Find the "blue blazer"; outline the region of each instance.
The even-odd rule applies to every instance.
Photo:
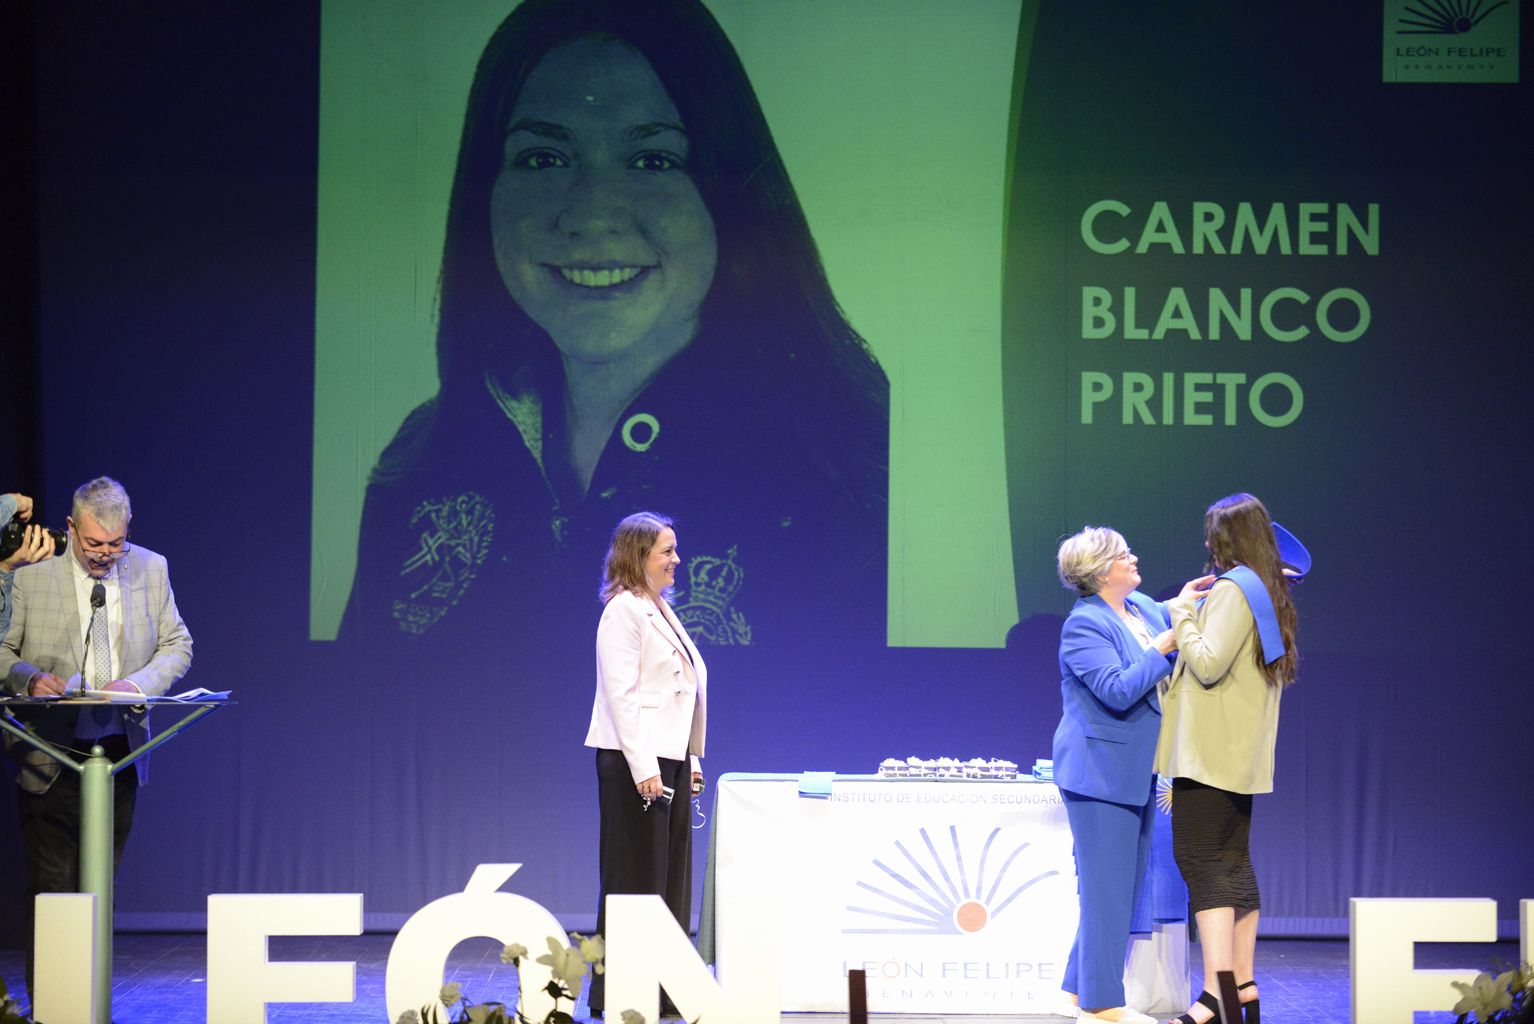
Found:
[[[1141,807],[1151,798],[1152,768],[1161,719],[1156,683],[1170,674],[1174,662],[1153,647],[1145,650],[1109,605],[1096,595],[1079,598],[1063,625],[1059,650],[1063,713],[1053,741],[1054,781],[1062,788],[1089,797]],[[1164,608],[1136,591],[1128,599],[1140,611],[1154,635],[1170,627]]]

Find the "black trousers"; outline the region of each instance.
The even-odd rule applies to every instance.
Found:
[[[691,890],[690,761],[659,758],[662,782],[676,791],[669,806],[656,800],[647,807],[637,791],[625,757],[617,750],[599,749],[596,753],[600,829],[599,840],[600,897],[596,932],[605,935],[605,897],[614,894],[660,894],[684,931],[690,927]],[[590,976],[589,1003],[592,1014],[600,1013],[604,1005],[603,975]]]
[[[81,775],[64,768],[44,794],[28,794],[18,788],[16,792],[27,877],[25,910],[26,982],[30,998],[34,981],[34,941],[35,897],[41,893],[74,893],[79,889],[79,844],[81,800]],[[120,863],[133,819],[138,781],[136,766],[114,774],[114,875]],[[129,754],[128,740],[122,735],[111,735],[95,741],[76,741],[76,746],[99,744],[114,763]]]

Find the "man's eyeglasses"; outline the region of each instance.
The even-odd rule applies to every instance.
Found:
[[[120,559],[130,552],[132,547],[131,543],[126,536],[120,540],[111,542],[94,541],[84,537],[76,530],[73,535],[78,539],[82,549],[93,556]]]

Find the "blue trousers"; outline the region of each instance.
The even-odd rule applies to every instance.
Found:
[[[1062,989],[1075,993],[1082,1008],[1099,1009],[1124,1005],[1123,978],[1132,917],[1151,846],[1155,809],[1149,779],[1147,802],[1139,807],[1103,801],[1061,789],[1073,835],[1080,911],[1077,933],[1067,962]]]

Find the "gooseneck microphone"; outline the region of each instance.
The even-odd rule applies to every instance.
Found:
[[[90,660],[90,642],[96,616],[104,606],[106,601],[106,595],[104,585],[98,581],[93,587],[90,597],[90,603],[92,610],[91,617],[88,627],[84,647],[85,655],[82,663],[80,676],[81,680],[81,691],[85,692],[91,689],[88,679]]]

